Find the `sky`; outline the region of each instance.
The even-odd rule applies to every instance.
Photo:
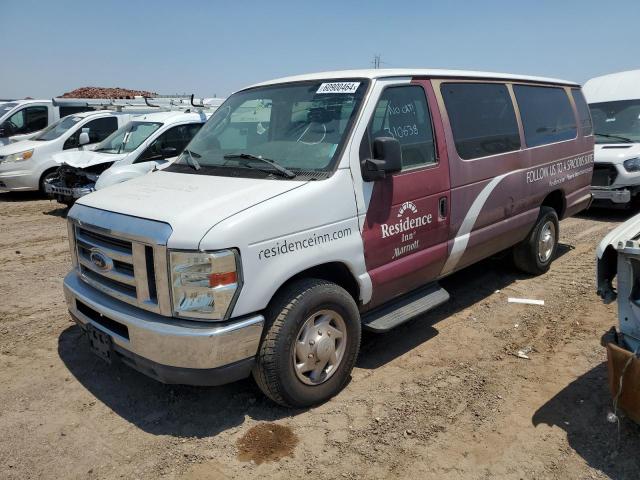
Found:
[[[335,1],[243,1],[155,0],[65,1],[0,0],[0,44],[2,48],[0,76],[0,98],[49,98],[82,86],[119,87],[149,90],[162,94],[194,94],[198,97],[224,96],[253,83],[289,75],[340,69],[371,68],[374,55],[380,54],[383,68],[455,68],[546,76],[581,82],[602,74],[640,68],[639,41],[640,0],[603,0],[455,1],[372,0],[359,2]]]

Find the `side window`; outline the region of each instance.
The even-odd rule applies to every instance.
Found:
[[[583,136],[589,136],[593,134],[593,128],[592,121],[589,108],[583,95],[580,89],[572,89],[571,91],[577,110],[581,129]]]
[[[575,138],[577,134],[577,124],[567,94],[563,88],[522,85],[514,85],[514,90],[522,119],[527,147],[533,147],[567,140]]]
[[[38,131],[43,129],[47,126],[48,122],[48,110],[46,106],[36,106],[32,107],[26,107],[26,119],[24,131],[20,133],[29,133]]]
[[[441,91],[449,118],[454,140],[458,154],[463,159],[473,159],[517,150],[521,147],[517,122],[513,105],[506,85],[490,83],[446,83],[441,85]]]
[[[192,124],[179,125],[169,129],[156,138],[148,148],[136,159],[134,163],[139,163],[152,160],[157,160],[165,158],[170,158],[181,153],[182,151],[204,124],[200,123],[194,123]],[[172,154],[166,155],[167,149],[172,149]]]
[[[401,146],[403,170],[414,167],[428,165],[436,163],[435,145],[431,120],[426,98],[423,88],[419,86],[400,86],[398,87],[389,87],[383,91],[375,109],[369,128],[369,142],[372,146],[375,139],[381,137],[392,137],[398,140]]]
[[[25,114],[26,109],[22,109],[15,113],[5,121],[9,124],[10,130],[10,135],[25,133],[23,131],[25,127],[25,121],[26,123]]]
[[[88,134],[89,132],[90,143],[96,143],[104,139],[116,130],[117,130],[118,126],[117,118],[112,116],[113,117],[106,117],[93,120],[84,125],[80,130],[89,129]]]

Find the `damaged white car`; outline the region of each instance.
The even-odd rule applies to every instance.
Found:
[[[602,343],[607,349],[610,390],[614,399],[614,409],[621,408],[631,418],[640,424],[640,361],[638,357],[640,350],[640,215],[636,215],[612,231],[602,240],[597,249],[597,293],[607,304],[617,299],[618,311],[618,328],[613,327],[602,337]]]
[[[47,180],[44,187],[46,192],[61,203],[71,205],[79,198],[95,190],[126,181],[166,166],[177,157],[209,117],[211,113],[168,111],[136,116],[132,121],[122,127],[106,138],[91,151],[62,153],[54,156],[54,160],[60,165],[55,176]]]

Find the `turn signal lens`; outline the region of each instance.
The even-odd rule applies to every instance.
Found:
[[[237,282],[237,276],[236,272],[228,272],[224,273],[212,273],[208,275],[209,281],[209,287],[216,287],[226,285],[233,284]]]

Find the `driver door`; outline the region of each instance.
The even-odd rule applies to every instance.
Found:
[[[430,81],[414,81],[410,84],[386,87],[381,93],[360,149],[361,161],[374,156],[371,147],[376,137],[393,137],[400,143],[402,154],[402,170],[374,182],[362,232],[366,267],[372,282],[372,299],[366,308],[373,308],[393,298],[409,292],[436,279],[446,260],[449,223],[450,188],[448,162],[440,116]]]

